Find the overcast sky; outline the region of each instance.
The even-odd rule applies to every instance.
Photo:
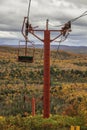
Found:
[[[39,25],[39,27],[45,27],[45,23],[46,19],[49,19],[50,28],[57,25],[63,24],[72,19],[79,16],[80,15],[85,11],[87,10],[87,0],[31,0],[30,18],[30,22],[31,22],[33,26],[35,26]],[[27,16],[28,0],[0,0],[0,39],[6,38],[11,39],[23,39],[23,37],[21,33],[21,28],[24,16]],[[86,45],[87,47],[87,16],[85,16],[72,23],[72,31],[70,34],[70,35],[67,40],[63,43],[61,44],[74,45]],[[54,27],[54,29],[60,29],[56,27],[56,28]]]

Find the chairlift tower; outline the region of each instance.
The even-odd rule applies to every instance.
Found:
[[[38,39],[44,43],[44,73],[43,77],[44,81],[43,88],[43,117],[45,118],[49,118],[50,114],[50,43],[57,39],[58,38],[63,35],[64,37],[66,33],[70,31],[71,31],[71,27],[70,24],[69,26],[70,22],[67,27],[65,23],[64,27],[60,30],[49,30],[48,24],[49,20],[47,18],[46,23],[46,28],[44,29],[35,29],[34,26],[33,28],[31,24],[28,24],[28,18],[26,17],[24,17],[24,20],[22,29],[22,33],[25,38],[26,41],[27,39],[26,34],[30,33],[31,34]],[[44,38],[42,39],[36,34],[34,33],[36,32],[44,32]],[[51,32],[58,32],[58,34],[55,38],[51,39]],[[25,27],[25,31],[24,29]]]
[[[32,26],[29,21],[29,17],[30,11],[31,0],[29,2],[28,10],[28,14],[26,18],[25,16],[24,19],[22,29],[22,33],[24,37],[26,42],[25,45],[26,43],[25,52],[25,56],[20,56],[18,57],[19,61],[23,61],[26,62],[31,63],[33,62],[33,58],[34,54],[33,52],[33,56],[27,56],[27,47],[28,37],[28,33],[32,34],[35,37],[44,43],[44,85],[43,100],[43,110],[44,108],[43,117],[45,118],[49,118],[50,114],[50,43],[57,39],[58,38],[62,36],[65,38],[64,40],[66,39],[68,35],[71,30],[71,22],[73,22],[77,20],[82,17],[87,15],[87,11],[86,11],[79,16],[73,19],[72,19],[66,23],[65,23],[61,29],[62,30],[49,30],[48,25],[49,20],[47,18],[46,25],[46,29],[41,29],[43,30],[37,29],[39,30],[35,29],[37,27],[32,27]],[[44,38],[42,39],[36,34],[34,33],[36,32],[44,32]],[[59,35],[55,36],[55,38],[51,39],[51,35],[50,37],[51,32],[58,32],[58,34]],[[59,41],[62,42],[62,40]]]

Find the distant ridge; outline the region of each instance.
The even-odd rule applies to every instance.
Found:
[[[70,46],[62,45],[58,48],[61,50],[67,51],[68,52],[72,52],[78,54],[87,54],[87,46]]]
[[[78,54],[87,54],[87,46],[72,46],[64,45],[60,45],[59,48],[59,50],[64,50],[62,51],[70,52]],[[4,38],[0,38],[0,46],[12,47],[17,48],[18,48],[19,39],[14,39]],[[53,44],[52,43],[51,48],[53,51],[54,49],[57,50],[58,46],[59,45],[55,44],[57,45]],[[36,45],[35,43],[35,48],[43,48],[43,44],[41,44],[37,43]]]
[[[64,45],[60,45],[59,48],[59,50],[61,50],[74,53],[79,54],[87,54],[87,46],[72,46]],[[51,45],[51,49],[53,50],[57,50],[58,46],[59,45]],[[43,48],[43,45],[39,44],[38,44],[34,46],[36,46],[36,48]]]
[[[62,51],[70,52],[78,54],[87,54],[87,46],[72,46],[64,45],[60,45],[59,48],[59,50],[64,50]],[[19,48],[18,47],[18,45],[12,45],[0,44],[0,46],[7,47]],[[58,46],[59,45],[51,45],[51,50],[57,50]],[[35,48],[43,48],[43,45],[41,44],[35,44]]]

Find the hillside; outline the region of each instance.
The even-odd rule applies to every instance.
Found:
[[[50,55],[51,69],[50,68],[51,74],[51,80],[55,80],[51,83],[53,84],[57,83],[57,79],[60,82],[87,82],[87,55],[85,54],[76,54],[71,52],[67,52],[62,50],[56,51],[58,50],[52,50]],[[30,76],[28,83],[36,83],[41,82],[42,84],[43,74],[43,49],[37,48],[35,49],[34,56],[34,62],[31,64],[25,63],[27,64],[18,62],[18,48],[11,47],[7,46],[0,46],[0,57],[1,79],[3,78],[3,80],[1,80],[2,83],[4,79],[5,81],[5,77],[6,77],[4,73],[8,74],[9,73],[9,75],[13,75],[13,82],[16,75],[15,73],[17,73],[17,80],[22,81],[21,76],[20,78],[21,72],[23,73],[27,72],[26,73],[26,75],[24,74],[25,76],[29,77],[30,74]],[[21,53],[24,53],[24,49],[23,50],[22,48]],[[8,80],[10,81],[9,79],[12,77],[8,76]],[[7,73],[5,72],[9,70],[10,71]],[[72,77],[70,78],[68,80],[68,77]],[[31,53],[30,55],[32,55],[32,50]],[[29,48],[28,51],[29,52],[30,52]],[[32,74],[33,77],[31,77]],[[14,66],[13,68],[11,67]],[[58,77],[57,75],[58,73]],[[3,76],[4,74],[4,78]],[[60,77],[61,75],[61,79]],[[37,80],[36,78],[37,76]],[[23,71],[24,69],[24,72]],[[19,72],[16,72],[17,71]],[[14,74],[11,74],[12,73]]]
[[[43,72],[44,74],[43,65],[43,49],[35,49],[34,60],[34,62],[29,64],[30,63],[21,63],[17,61],[18,48],[8,47],[1,46],[0,49],[0,115],[3,116],[13,115],[14,116],[19,114],[23,116],[27,116],[24,114],[30,115],[31,113],[31,101],[32,97],[35,97],[36,101],[36,113],[37,115],[42,113],[43,105]],[[67,52],[60,50],[58,53],[55,49],[51,51],[51,57],[50,55],[51,60],[50,71],[51,77],[50,81],[51,81],[50,93],[51,99],[50,104],[51,102],[51,114],[58,114],[63,115],[84,117],[86,121],[85,117],[87,117],[87,55],[77,54],[69,52]]]

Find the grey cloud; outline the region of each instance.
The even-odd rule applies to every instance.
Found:
[[[87,0],[66,0],[66,1],[74,3],[78,5],[78,4],[82,4],[83,5],[87,4]]]
[[[30,17],[30,21],[35,25],[42,25],[40,24],[45,23],[44,21],[48,18],[56,25],[60,23],[61,24],[63,24],[69,20],[78,16],[82,13],[84,12],[87,7],[87,0],[46,0],[48,1],[42,0],[32,0],[31,3]],[[0,0],[0,31],[18,31],[20,32],[23,20],[23,17],[27,15],[28,0],[20,0],[16,1],[12,0]],[[86,15],[85,17],[80,19],[75,22],[72,23],[72,27],[73,31],[72,35],[75,34],[75,35],[80,32],[84,40],[84,38],[85,33],[87,36],[87,24]],[[78,30],[79,27],[79,32]],[[82,8],[79,8],[80,7]]]

